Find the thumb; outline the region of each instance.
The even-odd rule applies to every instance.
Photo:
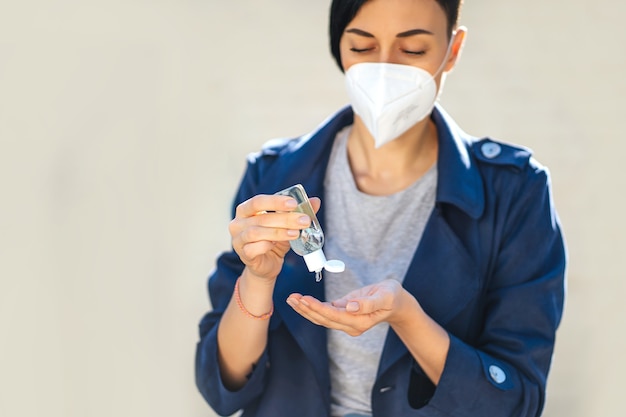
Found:
[[[351,301],[347,303],[345,307],[347,312],[357,312],[360,310],[360,306],[358,302],[356,301]]]
[[[350,312],[358,312],[362,314],[369,314],[381,310],[385,310],[385,301],[383,297],[379,294],[375,294],[373,295],[351,300],[346,304],[346,310]]]

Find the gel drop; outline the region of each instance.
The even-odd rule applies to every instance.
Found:
[[[302,185],[297,184],[275,194],[280,195],[286,195],[295,199],[298,205],[294,211],[303,213],[311,218],[311,225],[307,228],[300,231],[300,236],[296,239],[290,241],[291,248],[299,255],[303,257],[309,271],[316,273],[316,281],[319,282],[322,278],[322,270],[324,269],[330,272],[337,273],[345,271],[345,264],[339,260],[327,260],[322,248],[324,243],[324,235],[322,229],[310,203],[309,199]]]

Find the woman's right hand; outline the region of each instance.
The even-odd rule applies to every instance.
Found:
[[[275,280],[282,267],[285,255],[290,249],[289,241],[299,237],[300,230],[310,226],[311,219],[305,214],[293,211],[297,208],[297,202],[289,196],[277,195],[257,195],[237,206],[235,217],[229,225],[233,248],[245,265],[249,273],[266,280]],[[310,198],[315,213],[319,208],[321,203],[318,198]]]

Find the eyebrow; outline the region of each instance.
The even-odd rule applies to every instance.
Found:
[[[403,32],[399,33],[395,36],[401,38],[409,37],[411,36],[423,34],[433,35],[433,33],[427,30],[423,29],[413,29]],[[346,30],[346,33],[351,33],[365,37],[372,38],[376,37],[373,34],[357,28],[351,28]]]
[[[415,29],[397,34],[396,37],[402,38],[407,37],[423,34],[433,35],[433,33],[427,30],[423,29]]]

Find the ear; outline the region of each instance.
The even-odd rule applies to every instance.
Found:
[[[451,50],[444,71],[449,72],[453,70],[461,54],[463,47],[465,43],[467,32],[467,28],[463,26],[460,26],[455,29],[452,34],[451,45]]]

